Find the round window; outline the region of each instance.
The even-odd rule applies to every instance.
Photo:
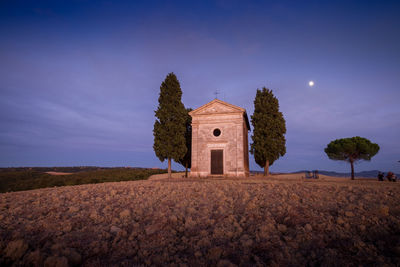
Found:
[[[213,134],[213,135],[217,137],[220,136],[221,132],[220,129],[216,128],[218,129],[214,129]]]

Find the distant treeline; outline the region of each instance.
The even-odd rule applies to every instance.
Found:
[[[155,174],[166,173],[165,169],[126,168],[111,168],[89,167],[37,167],[27,168],[24,167],[20,168],[0,168],[0,193],[15,191],[30,190],[34,189],[58,186],[65,186],[85,184],[109,182],[143,180]],[[44,172],[67,172],[73,174],[65,175],[51,175]]]

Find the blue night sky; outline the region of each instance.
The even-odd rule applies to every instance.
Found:
[[[304,169],[320,169],[350,172],[350,166],[346,163],[329,160],[323,150],[331,140],[361,135],[380,145],[381,150],[371,161],[357,164],[356,171],[377,169],[400,172],[400,102],[400,1],[189,1],[17,1],[1,0],[0,8],[0,166],[72,166],[76,165],[166,167],[167,163],[158,161],[152,149],[153,137],[154,111],[157,107],[160,84],[169,72],[174,72],[180,80],[185,107],[196,108],[212,100],[216,89],[220,92],[220,99],[247,109],[249,116],[253,113],[253,102],[257,88],[265,86],[273,90],[278,99],[287,124],[287,153],[271,167],[271,171],[294,171]],[[250,155],[250,169],[260,170]],[[310,80],[316,81],[314,87],[307,86]],[[178,164],[174,163],[172,168],[179,169]]]

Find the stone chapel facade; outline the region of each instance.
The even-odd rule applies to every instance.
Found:
[[[250,127],[247,115],[246,110],[237,106],[227,103],[218,99],[214,100],[188,113],[192,118],[192,158],[190,176],[193,177],[218,176],[249,176],[248,133]]]

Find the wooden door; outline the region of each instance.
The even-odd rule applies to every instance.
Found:
[[[214,175],[223,175],[223,150],[211,150],[211,174]]]

